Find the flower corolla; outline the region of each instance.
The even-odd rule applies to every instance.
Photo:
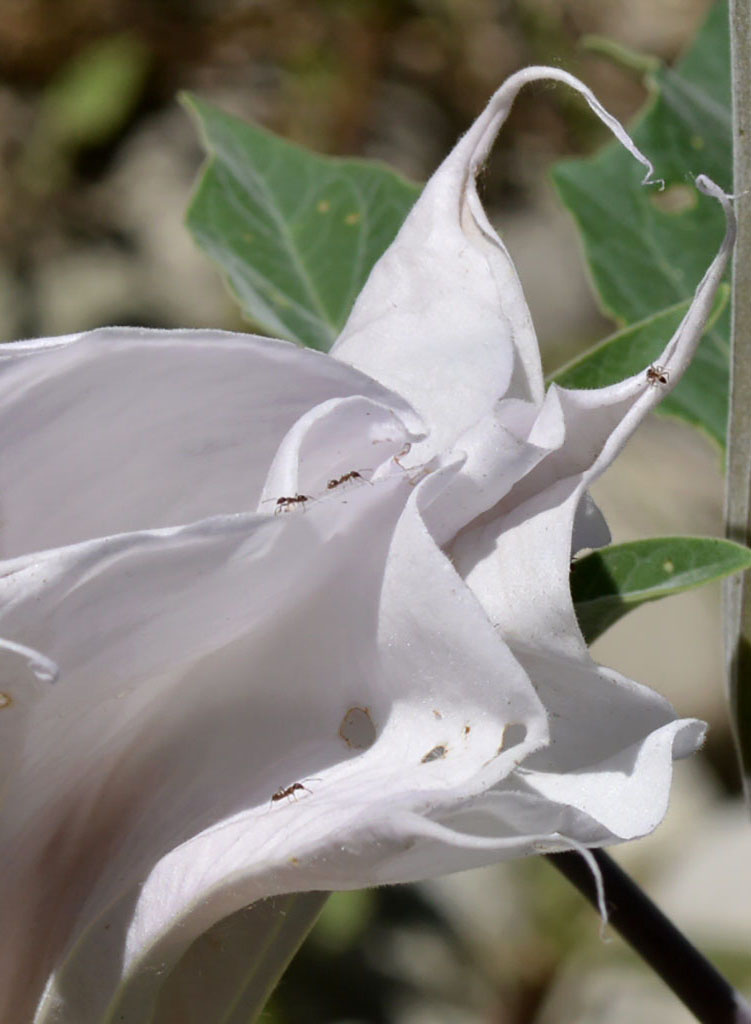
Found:
[[[572,85],[651,173],[651,166],[586,88],[561,70],[530,68],[509,78],[428,183],[393,244],[376,265],[330,356],[257,336],[210,331],[105,330],[3,346],[0,355],[1,514],[0,531],[0,724],[3,776],[0,983],[0,1017],[7,1022],[145,1020],[163,979],[194,939],[225,916],[268,895],[410,881],[534,852],[611,844],[650,832],[666,811],[673,759],[692,752],[702,739],[702,723],[680,719],[658,694],[592,662],[577,624],[568,585],[574,552],[608,542],[607,527],[587,491],[648,411],[677,383],[698,341],[729,252],[731,227],[683,323],[660,357],[663,381],[642,372],[613,386],[591,391],[545,390],[537,341],[514,265],[479,203],[474,180],[521,85],[544,76]]]

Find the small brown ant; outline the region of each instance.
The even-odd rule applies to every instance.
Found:
[[[663,385],[667,385],[669,381],[669,373],[664,367],[655,364],[650,366],[646,372],[646,376],[647,380],[651,386]]]
[[[330,479],[327,484],[327,489],[332,490],[348,481],[358,479],[362,480],[363,478],[361,473],[357,470],[353,470],[344,474],[339,479]]]
[[[355,470],[343,474],[340,478],[328,480],[327,489],[331,490],[344,483],[356,479],[363,479],[361,473]]]
[[[309,496],[301,494],[297,494],[290,497],[280,497],[276,499],[275,515],[287,511],[295,505],[302,505],[311,499]]]
[[[282,787],[273,794],[271,798],[272,803],[294,795],[296,791],[304,790],[307,792],[312,792],[305,785],[300,782],[296,782],[286,787]]]
[[[292,797],[296,799],[294,794],[299,791],[312,792],[306,785],[299,781],[293,783],[288,786],[279,788],[271,797],[271,802],[274,803],[286,798]],[[312,778],[305,781],[319,781],[321,780]]]

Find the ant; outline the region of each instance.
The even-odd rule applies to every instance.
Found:
[[[276,501],[275,515],[287,511],[295,505],[302,505],[311,499],[310,497],[302,494],[296,494],[295,496],[287,497],[279,497]]]
[[[271,798],[272,803],[294,795],[295,791],[304,790],[310,793],[311,792],[305,785],[300,782],[296,782],[286,787],[282,787],[273,794]]]
[[[307,786],[300,782],[295,782],[288,786],[279,788],[271,797],[271,802],[277,802],[285,798],[294,797],[294,794],[298,791],[312,792]],[[318,780],[307,780],[310,781],[320,781]]]
[[[363,480],[362,474],[358,470],[353,470],[344,474],[339,479],[330,479],[327,484],[327,489],[332,490],[346,482],[357,479]]]
[[[662,385],[667,385],[669,380],[669,373],[665,368],[659,365],[651,365],[646,372],[646,377],[649,384],[653,386]]]

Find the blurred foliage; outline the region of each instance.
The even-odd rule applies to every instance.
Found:
[[[195,151],[173,102],[178,89],[191,89],[322,153],[376,156],[416,180],[424,180],[502,78],[521,64],[553,60],[583,74],[617,114],[628,114],[644,95],[640,83],[597,57],[576,51],[577,40],[586,32],[618,30],[618,8],[599,10],[579,0],[327,0],[314,5],[303,0],[32,0],[4,0],[0,7],[0,336],[11,337],[115,322],[167,326],[171,323],[238,326],[230,304],[184,284],[181,315],[175,318],[176,296],[161,311],[150,281],[161,269],[151,233],[133,224],[123,206],[122,180],[129,175],[128,189],[146,203],[155,186],[140,175],[145,162],[132,156],[139,140],[159,131],[163,150],[184,162],[186,177],[196,165]],[[515,204],[525,197],[546,155],[588,148],[595,127],[563,94],[540,90],[522,96],[484,181],[490,202]],[[686,15],[680,24],[660,11],[623,21],[629,32],[656,33],[661,54],[672,55],[707,0],[678,0]],[[154,203],[173,271],[191,263],[190,245]],[[85,252],[94,252],[101,280],[95,277]]]
[[[106,144],[115,137],[134,110],[144,87],[149,66],[150,55],[146,45],[133,35],[122,34],[95,41],[80,51],[54,76],[41,94],[34,128],[28,141],[22,171],[28,187],[46,191],[61,187],[72,170],[72,163],[80,149]]]
[[[655,175],[666,183],[663,193],[642,185],[643,170],[622,147],[614,143],[589,158],[561,163],[554,170],[555,185],[581,231],[590,270],[602,307],[622,325],[631,325],[654,316],[690,297],[720,245],[725,229],[725,217],[718,201],[698,195],[691,186],[691,175],[705,174],[726,191],[732,191],[732,167],[729,35],[727,2],[716,3],[691,48],[675,67],[660,66],[647,77],[654,97],[632,132],[635,143],[655,165]],[[659,411],[682,419],[705,430],[717,443],[724,444],[728,407],[729,309],[709,329],[677,390],[662,403]]]

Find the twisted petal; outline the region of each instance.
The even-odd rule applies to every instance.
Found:
[[[374,268],[332,353],[370,374],[408,399],[429,424],[430,434],[423,451],[439,452],[453,445],[461,434],[487,415],[501,396],[541,403],[544,390],[538,343],[517,274],[508,252],[488,220],[477,193],[475,181],[521,87],[533,81],[551,79],[565,83],[583,95],[590,107],[647,169],[647,181],[653,169],[650,163],[634,146],[625,130],[600,104],[588,88],[568,73],[555,68],[531,67],[515,73],[497,90],[486,108],[432,176],[393,243]]]
[[[535,805],[535,825],[541,832],[557,830],[589,844],[632,838],[653,829],[666,811],[673,757],[687,756],[703,741],[703,724],[692,720],[676,721],[673,709],[652,691],[593,663],[579,630],[570,593],[569,570],[587,487],[609,464],[647,412],[659,401],[665,388],[677,385],[701,337],[713,296],[732,248],[735,226],[729,202],[720,191],[704,181],[703,188],[722,202],[728,218],[727,232],[717,256],[697,288],[692,306],[660,358],[669,383],[655,388],[644,372],[609,388],[589,391],[569,391],[552,386],[529,435],[546,452],[496,505],[465,526],[449,544],[454,563],[529,676],[550,716],[550,745],[527,760],[514,778],[503,782],[502,791],[525,793],[525,806]],[[511,570],[522,563],[525,572]]]
[[[293,515],[210,520],[191,527],[113,537],[5,564],[0,622],[3,633],[50,653],[61,667],[60,681],[34,709],[21,765],[9,779],[3,916],[16,937],[0,985],[7,1007],[31,1009],[44,977],[66,953],[72,958],[48,992],[46,1009],[66,1020],[96,1019],[118,994],[122,973],[138,975],[124,1005],[138,1020],[161,977],[150,968],[172,964],[193,938],[230,911],[274,891],[367,885],[382,873],[407,879],[452,868],[463,837],[424,842],[396,868],[427,827],[402,822],[435,818],[510,773],[522,758],[547,740],[546,715],[523,670],[490,626],[482,610],[423,527],[418,506],[455,471],[450,465],[415,489],[404,472]],[[296,781],[306,787],[277,801],[271,796]]]

